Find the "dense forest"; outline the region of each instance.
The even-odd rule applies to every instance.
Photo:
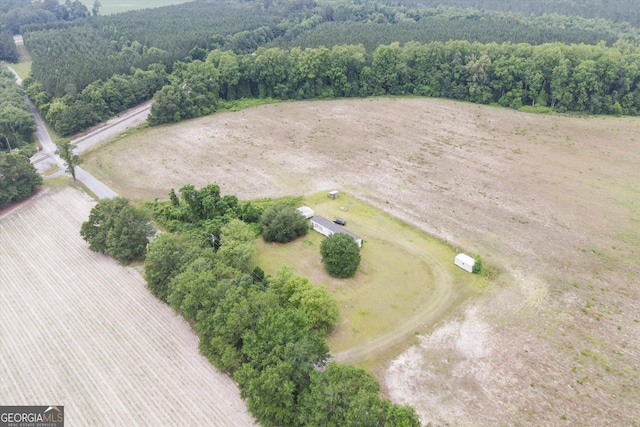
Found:
[[[151,123],[162,123],[207,114],[225,106],[224,102],[242,98],[304,99],[322,97],[389,95],[437,96],[512,107],[535,106],[598,114],[638,114],[637,75],[638,29],[627,22],[602,19],[607,13],[586,17],[563,15],[567,10],[558,7],[538,10],[555,14],[537,14],[530,2],[509,2],[511,6],[496,9],[496,2],[451,2],[444,6],[437,2],[395,4],[371,2],[330,2],[298,1],[223,2],[199,1],[175,6],[120,14],[106,17],[95,16],[69,22],[61,20],[23,25],[25,43],[33,58],[32,77],[25,82],[29,94],[51,127],[61,135],[71,135],[157,94]]]
[[[432,7],[443,5],[452,6],[460,8],[471,8],[502,11],[527,15],[532,14],[539,15],[553,13],[564,15],[588,18],[600,18],[610,20],[614,22],[628,22],[635,26],[640,26],[640,11],[637,0],[511,0],[507,1],[503,0],[399,0],[399,4],[414,7],[418,5]]]
[[[32,137],[36,127],[36,123],[27,103],[24,92],[21,87],[17,85],[13,74],[5,70],[0,70],[0,151],[10,151],[14,149],[20,148],[32,142]]]

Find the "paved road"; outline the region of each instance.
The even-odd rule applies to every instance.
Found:
[[[45,125],[43,120],[32,102],[27,98],[28,103],[36,122],[36,136],[41,145],[42,149],[31,158],[31,162],[39,172],[49,169],[52,165],[57,164],[63,171],[66,167],[65,163],[56,153],[57,148],[50,135]],[[117,197],[116,193],[103,183],[98,180],[90,174],[79,167],[76,167],[76,179],[81,182],[100,199]],[[13,68],[8,67],[11,72],[16,76],[16,81],[21,85],[21,80]]]
[[[92,128],[71,140],[71,143],[76,146],[76,151],[78,154],[84,152],[89,148],[105,141],[112,139],[127,130],[128,128],[137,126],[142,124],[146,121],[151,109],[151,101],[147,101],[134,107],[119,115],[111,119],[106,122]]]

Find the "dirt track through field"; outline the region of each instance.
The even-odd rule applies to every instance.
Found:
[[[51,191],[0,215],[0,367],[0,402],[5,405],[64,405],[68,426],[156,425],[171,426],[228,426],[253,425],[235,384],[228,377],[217,372],[197,350],[197,338],[189,326],[149,293],[141,276],[136,270],[120,266],[112,259],[89,251],[77,232],[94,203],[87,195],[71,188],[65,188],[55,193]]]

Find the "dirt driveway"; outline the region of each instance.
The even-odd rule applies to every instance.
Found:
[[[443,424],[629,424],[640,419],[640,300],[638,255],[640,248],[640,123],[637,118],[570,117],[558,115],[532,115],[504,109],[441,100],[414,98],[293,102],[258,107],[238,112],[218,114],[172,126],[153,128],[90,153],[84,166],[119,193],[138,199],[166,198],[167,189],[189,183],[202,186],[215,181],[225,192],[248,198],[310,193],[331,188],[346,191],[445,240],[471,254],[481,253],[486,263],[502,274],[483,295],[461,306],[447,321],[426,329],[421,345],[409,350],[379,373],[390,397],[418,408],[424,422]]]

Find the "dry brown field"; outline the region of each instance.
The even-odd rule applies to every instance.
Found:
[[[0,214],[0,402],[4,405],[65,405],[67,426],[126,426],[147,425],[176,426],[229,426],[254,425],[235,384],[226,376],[219,373],[197,350],[198,339],[189,325],[149,293],[140,274],[133,268],[120,266],[111,258],[91,252],[79,235],[80,224],[85,221],[95,202],[84,193],[67,186],[56,190],[46,190],[30,200]]]
[[[343,190],[471,254],[480,253],[495,273],[485,291],[459,305],[448,317],[422,329],[416,343],[376,370],[387,394],[396,402],[415,406],[425,424],[451,425],[637,425],[640,421],[640,144],[640,119],[527,114],[510,110],[435,99],[397,98],[282,103],[215,115],[174,125],[148,129],[95,150],[86,156],[84,167],[119,193],[137,199],[166,198],[168,189],[190,183],[200,186],[218,182],[225,194],[232,193],[243,199],[309,193],[331,189]]]

